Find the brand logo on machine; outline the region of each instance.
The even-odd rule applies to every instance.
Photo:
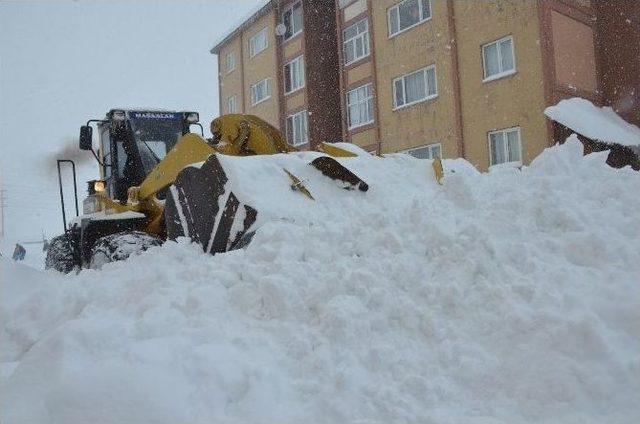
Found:
[[[142,119],[179,119],[179,114],[170,113],[152,112],[133,112],[133,118]]]

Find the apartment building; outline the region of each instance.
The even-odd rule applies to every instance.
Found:
[[[211,53],[218,56],[219,75],[220,113],[240,113],[257,115],[281,130],[292,145],[301,148],[313,148],[317,143],[325,141],[337,141],[341,139],[338,49],[336,36],[335,3],[331,0],[272,0],[239,26],[233,30],[212,48]]]
[[[584,0],[319,0],[272,1],[213,48],[212,52],[219,55],[220,73],[221,113],[241,112],[257,114],[283,130],[292,144],[308,148],[321,141],[349,141],[373,153],[408,152],[419,157],[464,157],[481,170],[500,164],[526,164],[565,134],[542,114],[544,109],[566,97],[583,96],[598,105],[610,105],[632,124],[640,120],[640,2],[633,0],[602,1]],[[283,36],[275,36],[278,25]]]
[[[405,151],[420,157],[464,157],[480,169],[503,163],[527,164],[554,140],[555,128],[543,115],[544,108],[566,97],[581,96],[599,105],[611,105],[632,123],[640,120],[640,3],[629,0],[612,2],[577,0],[337,0],[336,19],[340,46],[343,138],[370,151],[388,152]]]

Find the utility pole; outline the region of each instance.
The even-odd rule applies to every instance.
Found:
[[[6,204],[5,195],[5,191],[4,189],[0,189],[0,239],[3,239],[5,234],[5,210]]]

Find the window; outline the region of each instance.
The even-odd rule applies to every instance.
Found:
[[[437,97],[437,84],[436,79],[435,66],[433,65],[395,79],[393,82],[394,100],[394,108],[396,109],[408,106],[419,102]]]
[[[343,31],[343,37],[344,41],[343,45],[345,66],[369,55],[370,48],[369,45],[369,38],[368,23],[367,19],[364,19],[350,26]]]
[[[308,142],[307,110],[288,116],[286,122],[286,136],[287,140],[291,145],[296,146],[304,144]]]
[[[513,37],[509,36],[502,39],[482,46],[484,74],[484,81],[489,81],[503,77],[515,73],[515,63],[513,41]]]
[[[412,156],[421,159],[430,159],[441,158],[441,143],[438,143],[407,150],[406,152]]]
[[[431,18],[431,9],[430,0],[404,0],[399,3],[388,10],[388,15],[389,35],[390,37],[409,29]]]
[[[267,48],[268,46],[267,28],[265,28],[249,39],[249,47],[250,57],[253,57]]]
[[[254,106],[270,98],[271,94],[270,79],[264,79],[250,86],[251,103],[253,107]]]
[[[229,73],[235,70],[236,65],[236,61],[235,52],[230,52],[226,54],[225,61],[225,68],[227,73]]]
[[[503,163],[514,163],[521,164],[521,147],[520,130],[519,126],[514,128],[507,129],[491,132],[489,134],[490,165],[495,165]]]
[[[234,95],[227,98],[227,113],[237,113],[237,100],[235,95]]]
[[[287,40],[295,36],[301,32],[303,27],[302,2],[298,1],[283,11],[283,23],[286,28],[284,39]]]
[[[372,84],[367,84],[347,92],[348,125],[350,129],[365,125],[374,121],[373,110],[373,93]]]
[[[305,83],[304,63],[303,56],[300,56],[285,64],[284,69],[285,89],[285,93],[289,93],[304,87]]]

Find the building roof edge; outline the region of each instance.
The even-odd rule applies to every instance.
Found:
[[[231,40],[233,39],[245,29],[267,13],[274,7],[278,0],[268,0],[265,5],[264,1],[259,4],[259,8],[253,9],[250,14],[242,19],[240,24],[237,25],[218,40],[210,50],[210,53],[215,55],[219,54],[220,49]]]

